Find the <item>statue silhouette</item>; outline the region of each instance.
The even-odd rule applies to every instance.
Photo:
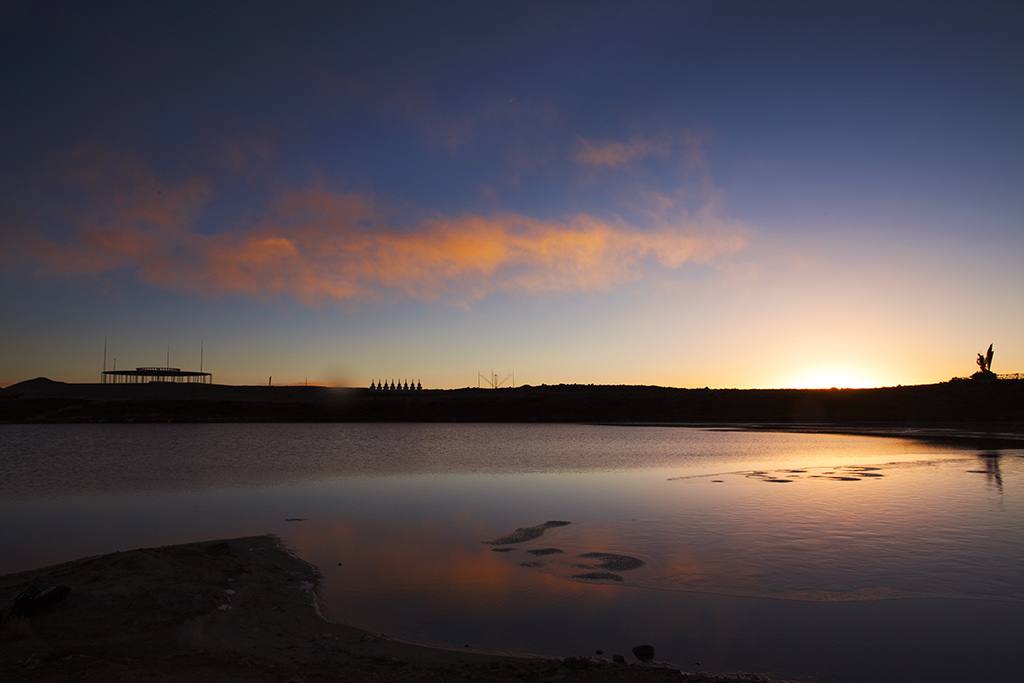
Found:
[[[985,355],[977,354],[976,364],[977,364],[980,370],[971,377],[979,379],[992,379],[996,376],[991,372],[991,367],[993,356],[993,346],[991,343]]]

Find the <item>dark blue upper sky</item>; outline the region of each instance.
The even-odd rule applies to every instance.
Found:
[[[922,309],[949,283],[949,261],[967,262],[964,300],[995,297],[988,319],[1020,305],[1024,158],[1024,10],[1007,3],[677,2],[343,3],[11,2],[0,11],[0,180],[0,234],[5,277],[21,282],[25,298],[1,313],[28,321],[11,349],[26,354],[35,335],[59,334],[60,323],[30,312],[43,303],[60,308],[59,283],[90,292],[96,311],[138,285],[157,301],[168,291],[216,322],[231,305],[281,312],[315,306],[328,327],[390,315],[508,314],[539,322],[556,310],[588,305],[577,297],[613,297],[607,315],[631,317],[638,307],[687,312],[694,301],[716,301],[718,311],[744,305],[746,287],[785,309],[796,293],[830,291],[864,330],[900,315],[879,288]],[[902,376],[883,361],[886,336],[872,354],[838,353],[878,381],[908,381],[952,370],[948,358]],[[559,331],[559,344],[618,359],[605,379],[651,381],[653,370],[630,369],[619,349]],[[789,380],[693,367],[678,368],[674,383],[761,385]],[[389,360],[351,339],[345,373],[384,373]],[[696,282],[701,293],[659,293],[657,302],[636,302],[630,289],[655,282]],[[521,339],[517,363],[538,367],[538,383],[563,364]],[[978,329],[978,345],[997,333],[1023,366],[1020,323]],[[486,338],[475,347],[465,319],[454,324],[462,355],[489,357]],[[913,297],[905,292],[907,272],[937,281]],[[454,359],[439,363],[437,385],[456,385]],[[790,344],[791,320],[768,333],[780,349]],[[907,339],[931,338],[937,327],[903,330]],[[394,348],[394,365],[413,364],[409,348]],[[816,347],[841,338],[836,319]],[[0,382],[21,379],[17,363],[4,368]],[[781,350],[772,363],[798,365]],[[113,315],[96,328],[125,326]],[[694,334],[693,351],[713,341]],[[270,363],[265,348],[250,363]],[[438,329],[438,347],[453,346]],[[743,332],[724,323],[730,340]],[[314,324],[304,336],[328,334]],[[568,374],[589,380],[582,366]]]

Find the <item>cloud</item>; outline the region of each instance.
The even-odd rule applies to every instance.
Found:
[[[88,196],[101,198],[88,208],[64,216],[64,235],[32,233],[17,245],[18,260],[51,275],[101,275],[130,273],[147,284],[175,291],[206,295],[240,295],[261,298],[291,297],[310,307],[334,301],[394,301],[405,299],[466,305],[496,293],[536,295],[609,290],[617,285],[693,263],[709,263],[744,247],[744,226],[723,216],[715,200],[689,211],[667,197],[646,198],[640,226],[623,220],[579,213],[560,220],[544,220],[519,213],[427,215],[417,210],[418,218],[397,227],[390,221],[409,212],[409,207],[370,193],[342,193],[320,186],[280,190],[265,205],[234,210],[245,216],[210,228],[212,211],[221,221],[225,214],[210,180],[199,176],[167,182],[124,159],[117,159],[113,176],[103,168],[112,159],[87,153],[68,175]]]
[[[30,198],[34,203],[44,205],[47,213],[41,221],[71,226],[71,237],[62,240],[41,236],[34,230],[14,230],[3,243],[4,261],[10,263],[14,254],[21,260],[36,263],[44,270],[59,274],[100,274],[133,264],[145,263],[150,282],[173,281],[174,277],[164,271],[175,268],[175,254],[166,248],[172,243],[188,244],[194,237],[191,232],[197,218],[213,197],[212,183],[200,176],[174,182],[162,180],[131,156],[94,145],[81,145],[70,150],[45,172],[46,180],[61,189],[52,196],[38,195]]]
[[[666,133],[654,138],[634,137],[627,142],[608,140],[597,141],[580,138],[572,157],[574,161],[584,166],[607,167],[616,167],[649,157],[665,157],[670,153],[673,145],[672,137]]]

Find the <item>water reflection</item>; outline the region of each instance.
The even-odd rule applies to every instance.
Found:
[[[544,536],[502,549],[505,561],[570,580],[598,581],[665,590],[817,601],[852,601],[915,597],[991,597],[1024,601],[1024,561],[1020,511],[997,515],[964,477],[961,461],[926,460],[872,465],[844,465],[745,471],[671,477],[662,485],[677,492],[676,500],[659,497],[653,485],[647,491],[661,503],[650,515],[615,519],[593,520],[547,531]],[[596,572],[586,559],[592,553],[607,553],[642,560],[632,571]],[[693,499],[701,501],[699,507],[686,504]]]
[[[754,434],[746,432],[713,432],[697,429],[567,425],[463,425],[255,424],[237,425],[169,424],[165,425],[0,425],[0,498],[8,500],[63,495],[135,491],[206,491],[240,487],[275,486],[319,482],[331,477],[365,477],[464,474],[507,475],[608,472],[675,467],[691,472],[712,472],[727,462],[750,468],[788,462],[795,467],[825,457],[837,463],[845,459],[903,458],[909,453],[942,452],[943,447],[902,439],[812,434]]]
[[[976,470],[972,472],[985,473],[988,484],[995,489],[1001,494],[1003,493],[1003,482],[1000,461],[1001,455],[999,451],[989,451],[987,452],[979,453],[977,457],[981,460],[984,465],[984,470]]]
[[[780,540],[779,527],[788,512],[768,510],[769,499],[755,495],[730,498],[726,509],[712,510],[704,527],[710,534],[680,535],[680,516],[599,523],[593,520],[556,525],[488,523],[469,510],[437,520],[401,520],[375,515],[333,520],[316,517],[290,526],[289,543],[324,571],[324,598],[329,615],[397,637],[441,644],[553,655],[626,652],[640,641],[653,643],[662,659],[714,671],[745,670],[783,672],[789,677],[814,677],[820,680],[955,680],[989,667],[993,672],[1012,669],[1012,639],[1024,634],[1019,603],[1007,602],[1007,591],[1021,590],[1020,530],[1001,529],[1012,541],[1000,550],[987,547],[946,558],[949,543],[929,550],[949,529],[912,541],[921,528],[894,520],[888,541],[877,525],[892,514],[893,507],[876,511],[840,500],[826,516],[834,523],[847,516],[850,525],[833,528],[834,540]],[[944,599],[880,600],[893,595],[871,586],[870,558],[886,566],[907,560],[892,557],[893,547],[908,544],[907,556],[924,555],[918,565],[890,568],[889,578],[919,591],[946,590]],[[838,492],[885,494],[834,480],[806,478],[817,507]],[[907,494],[926,476],[935,477],[933,462],[887,472]],[[578,564],[613,563],[623,581],[572,580]],[[728,485],[769,494],[794,490],[738,475]],[[968,652],[989,652],[991,662],[950,662],[945,655],[951,643]],[[746,529],[737,520],[755,511],[768,518]],[[955,461],[942,471],[964,483],[963,469]],[[995,582],[978,581],[963,583],[971,570]],[[841,579],[852,561],[851,581],[867,581],[861,587]],[[925,509],[924,527],[941,519]],[[970,525],[974,513],[948,517]],[[761,593],[784,599],[767,600],[741,596]],[[857,541],[858,526],[868,529],[864,543]],[[776,542],[784,546],[779,552],[762,554]],[[715,543],[731,533],[740,537],[728,543]],[[542,535],[514,533],[523,530],[544,530]],[[642,566],[622,558],[643,559]]]
[[[121,425],[57,428],[0,426],[0,571],[7,572],[114,550],[272,532],[323,571],[325,609],[335,618],[399,637],[448,645],[556,655],[624,652],[642,641],[656,645],[659,658],[683,664],[701,659],[709,670],[775,671],[787,677],[827,680],[906,679],[971,679],[977,666],[1009,671],[1024,622],[1024,451],[983,452],[872,437],[724,432],[686,429],[500,425]],[[954,646],[974,655],[970,670],[950,664],[945,655]]]

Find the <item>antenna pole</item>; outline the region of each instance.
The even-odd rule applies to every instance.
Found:
[[[105,376],[106,368],[107,346],[107,338],[105,337],[104,343],[103,366],[103,375],[101,375],[101,383],[105,383],[106,375]]]
[[[503,377],[494,372],[492,368],[488,377],[485,379],[482,374],[478,369],[478,388],[482,388],[482,382],[486,382],[489,387],[496,389],[505,385],[511,377],[513,389],[515,386],[514,371],[507,374]]]

